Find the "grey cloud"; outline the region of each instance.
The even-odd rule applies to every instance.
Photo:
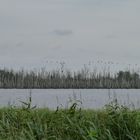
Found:
[[[16,47],[23,47],[24,46],[24,42],[20,41],[16,43]]]
[[[105,36],[105,39],[117,39],[119,37],[117,35],[113,34],[109,34]]]
[[[68,30],[64,29],[63,30],[57,29],[52,32],[52,33],[59,36],[66,36],[74,34],[73,33],[73,31],[72,30]]]
[[[23,66],[31,65],[31,63],[40,66],[39,60],[46,56],[50,59],[52,58],[56,60],[64,58],[66,60],[70,60],[74,62],[76,60],[82,63],[88,61],[91,59],[110,59],[116,61],[124,61],[139,62],[140,56],[139,57],[140,48],[139,46],[140,42],[139,38],[140,34],[140,27],[139,29],[140,22],[139,15],[140,11],[139,7],[140,1],[122,0],[75,0],[23,0],[25,1],[19,0],[1,0],[0,3],[0,59],[1,65],[9,66],[15,66],[19,67],[19,64]],[[27,60],[30,59],[30,62]]]

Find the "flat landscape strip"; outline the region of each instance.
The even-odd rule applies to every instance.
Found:
[[[125,71],[120,71],[117,73],[111,74],[111,72],[107,71],[100,72],[96,71],[91,72],[85,68],[76,72],[72,72],[67,70],[55,70],[51,71],[43,70],[38,72],[34,71],[31,71],[27,72],[23,70],[19,71],[8,70],[4,69],[5,70],[0,70],[0,88],[10,88],[27,89],[31,88],[42,89],[51,89],[49,88],[58,89],[62,88],[66,89],[68,88],[75,89],[83,88],[90,89],[97,89],[102,88],[111,89],[126,88],[130,89],[135,88],[140,88],[140,79],[139,74],[135,72]]]

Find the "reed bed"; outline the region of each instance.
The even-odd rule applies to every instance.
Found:
[[[3,69],[0,70],[0,88],[49,88],[140,88],[140,79],[139,74],[135,72],[125,71],[120,71],[116,73],[112,74],[108,71],[99,72],[95,71],[95,70],[91,72],[85,66],[84,68],[78,71],[72,72],[72,71],[60,69],[56,70],[48,71],[43,69],[39,71],[23,71],[25,70],[18,71]]]
[[[77,106],[75,102],[69,109],[61,110],[57,109],[56,111],[51,111],[47,109],[34,109],[27,105],[20,108],[11,107],[7,108],[0,109],[0,139],[3,140],[60,140],[140,140],[140,110],[130,110],[125,107],[121,107],[116,104],[111,104],[106,106],[105,110],[83,110]]]

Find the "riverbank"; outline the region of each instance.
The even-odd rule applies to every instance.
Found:
[[[114,103],[109,105],[103,110],[83,110],[79,108],[74,103],[69,109],[63,110],[55,109],[57,110],[53,111],[46,109],[37,109],[33,108],[28,104],[24,104],[24,107],[20,108],[11,107],[7,108],[0,109],[0,139],[21,140],[27,139],[30,140],[140,140],[140,134],[139,132],[140,128],[140,110],[130,110],[125,107],[121,107]]]

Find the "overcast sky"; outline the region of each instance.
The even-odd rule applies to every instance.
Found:
[[[0,66],[5,67],[9,67],[13,68],[22,67],[28,68],[29,67],[41,67],[46,64],[47,61],[57,61],[64,60],[68,63],[75,64],[73,65],[88,63],[88,61],[96,61],[100,60],[117,62],[121,64],[123,63],[130,64],[128,63],[140,65],[140,15],[140,7],[139,9],[140,1],[138,0],[0,0]]]

